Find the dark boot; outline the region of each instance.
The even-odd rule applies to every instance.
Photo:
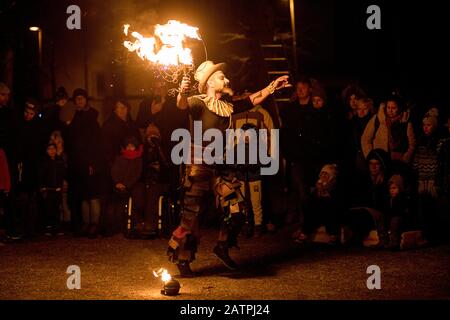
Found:
[[[180,261],[175,265],[177,265],[179,272],[179,277],[182,278],[192,278],[196,276],[196,274],[192,271],[190,267],[190,263],[187,261]]]
[[[220,259],[225,266],[231,270],[236,270],[237,266],[235,262],[230,258],[229,253],[229,249],[226,243],[227,242],[222,242],[220,240],[213,250],[214,254]]]

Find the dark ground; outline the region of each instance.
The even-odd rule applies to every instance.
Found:
[[[171,299],[160,294],[162,283],[152,275],[152,269],[167,267],[172,274],[177,270],[167,260],[165,254],[166,240],[128,240],[120,236],[95,240],[64,237],[57,239],[44,239],[18,244],[11,244],[0,247],[0,299],[167,299],[190,300],[242,300],[365,299],[450,299],[450,245],[400,252],[381,251],[362,248],[347,248],[335,249],[313,246],[303,247],[292,242],[289,237],[292,227],[258,239],[240,239],[241,251],[233,249],[231,254],[241,266],[241,271],[229,272],[212,253],[216,235],[215,230],[205,230],[200,246],[198,259],[192,266],[194,270],[203,273],[200,277],[192,279],[181,279],[181,295]],[[81,290],[68,290],[65,285],[69,275],[65,272],[69,265],[78,265],[81,269]],[[366,281],[369,276],[366,272],[369,265],[378,265],[381,269],[381,290],[367,290]]]

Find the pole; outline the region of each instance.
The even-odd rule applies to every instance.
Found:
[[[294,0],[290,0],[290,9],[291,25],[293,41],[292,46],[293,44],[292,55],[293,53],[294,67],[294,75],[295,77],[298,71],[297,51],[297,43],[296,30],[295,15],[295,11]]]
[[[39,67],[42,67],[43,63],[42,52],[42,31],[40,28],[38,31],[38,40],[39,56]]]

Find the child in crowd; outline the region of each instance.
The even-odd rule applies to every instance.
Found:
[[[125,195],[128,201],[128,196],[131,196],[132,200],[133,220],[133,225],[130,227],[137,227],[139,223],[138,218],[141,214],[142,210],[142,189],[139,182],[142,172],[143,161],[142,160],[143,146],[139,144],[138,140],[132,136],[125,139],[122,148],[121,155],[116,157],[113,163],[111,171],[111,176],[113,181],[114,189],[119,195]]]
[[[67,231],[70,229],[71,218],[71,214],[70,209],[68,203],[68,184],[66,178],[63,183],[62,194],[62,216],[61,220],[62,224],[62,230]],[[50,143],[55,143],[57,151],[57,155],[64,161],[65,168],[67,169],[67,163],[68,159],[64,149],[64,141],[62,135],[60,131],[54,131],[50,137]]]
[[[57,154],[57,146],[53,143],[49,143],[47,147],[47,156],[40,166],[39,175],[39,188],[43,200],[45,216],[46,235],[62,234],[58,231],[60,221],[63,183],[65,178],[66,170],[64,162]]]

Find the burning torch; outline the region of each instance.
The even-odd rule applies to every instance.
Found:
[[[142,60],[151,62],[159,74],[166,82],[177,83],[180,76],[185,76],[189,77],[189,73],[194,70],[192,52],[190,48],[185,47],[185,43],[188,38],[202,41],[197,27],[193,27],[175,20],[170,20],[166,25],[156,25],[153,37],[146,37],[135,31],[131,33],[131,37],[135,38],[134,42],[128,41],[124,41],[124,46],[131,52],[135,52]],[[126,24],[124,27],[124,34],[128,37],[130,25]],[[168,90],[170,95],[174,95],[179,89]]]

